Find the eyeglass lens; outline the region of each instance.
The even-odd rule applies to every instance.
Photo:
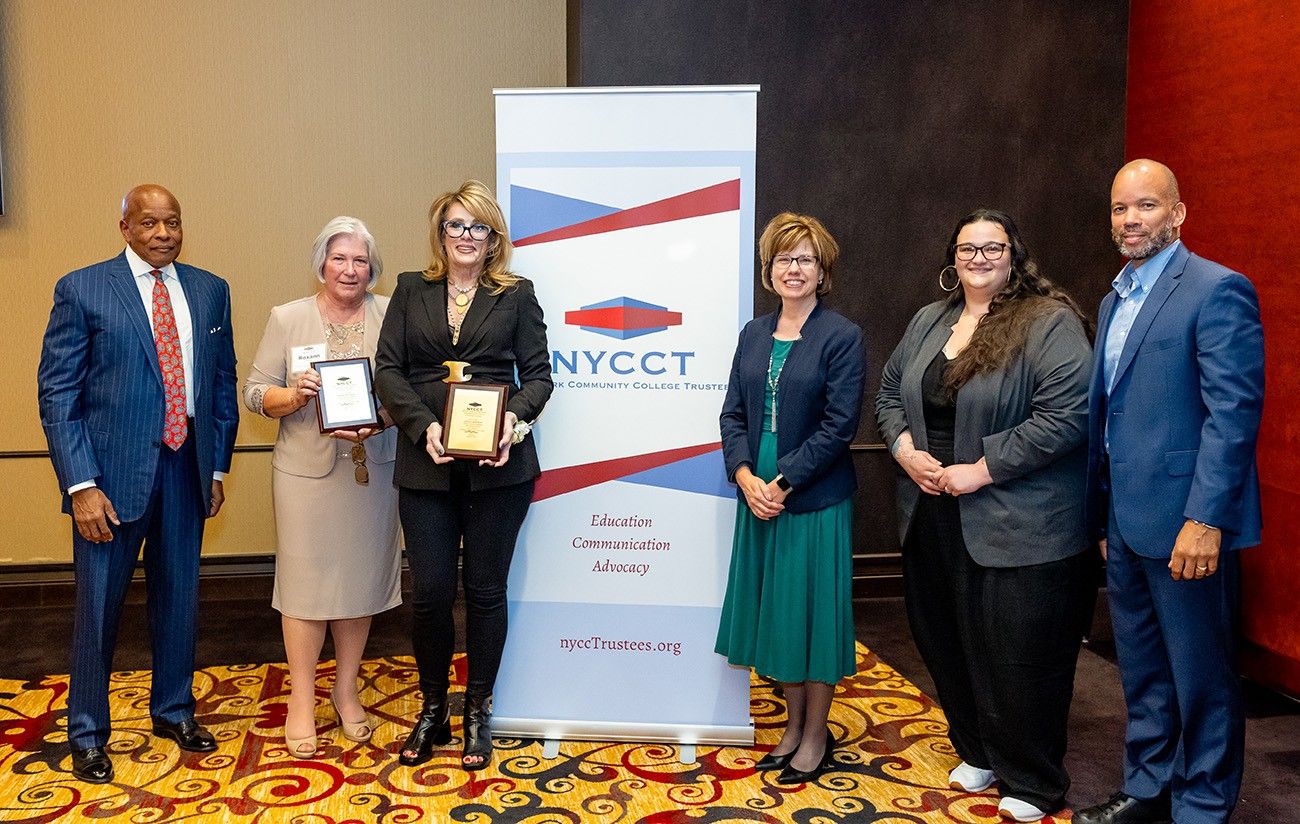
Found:
[[[797,265],[802,268],[811,268],[815,263],[817,259],[815,256],[805,255],[794,257],[786,255],[779,255],[774,258],[774,264],[780,268],[789,268],[793,265]]]
[[[977,253],[982,253],[987,261],[993,261],[998,260],[1007,248],[1007,244],[996,242],[992,242],[979,246],[968,244],[957,245],[955,252],[958,259],[965,261],[973,260]]]
[[[468,231],[472,239],[480,241],[487,239],[492,230],[488,225],[480,223],[467,225],[457,220],[449,220],[444,223],[444,230],[450,238],[460,238]]]

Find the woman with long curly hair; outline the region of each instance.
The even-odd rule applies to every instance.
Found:
[[[949,785],[975,793],[1001,782],[1000,814],[1018,821],[1033,821],[1063,808],[1069,781],[1063,762],[1075,664],[1095,589],[1094,553],[1087,551],[1083,507],[1088,382],[1091,352],[1085,321],[1072,299],[1039,273],[1012,219],[999,211],[981,208],[964,217],[953,231],[939,283],[950,295],[917,311],[884,370],[876,405],[879,429],[901,469],[897,497],[904,564],[905,597],[910,626],[950,724],[950,739],[960,761],[950,772]]]

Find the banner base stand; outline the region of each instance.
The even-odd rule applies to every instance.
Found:
[[[696,763],[696,746],[693,744],[682,744],[679,749],[679,762],[685,765],[692,765]]]
[[[543,750],[542,754],[543,758],[550,760],[557,758],[559,756],[560,740],[553,738],[549,738],[543,741]]]
[[[544,743],[544,755],[549,758],[558,755],[559,741],[564,740],[667,743],[683,745],[735,745],[752,746],[754,742],[754,728],[752,720],[746,725],[695,725],[517,718],[494,715],[492,719],[492,735],[496,738],[528,738],[541,739]],[[549,753],[553,744],[555,755]]]

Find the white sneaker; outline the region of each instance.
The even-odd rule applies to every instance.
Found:
[[[1001,817],[1019,822],[1031,822],[1040,820],[1046,815],[1044,811],[1029,803],[1006,795],[1000,801],[998,811]]]
[[[972,792],[981,792],[989,788],[997,778],[992,771],[975,767],[963,761],[949,773],[948,782],[950,788]]]

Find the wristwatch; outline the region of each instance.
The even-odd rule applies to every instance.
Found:
[[[789,481],[782,475],[777,475],[774,481],[779,489],[786,492],[790,491],[791,485]]]

